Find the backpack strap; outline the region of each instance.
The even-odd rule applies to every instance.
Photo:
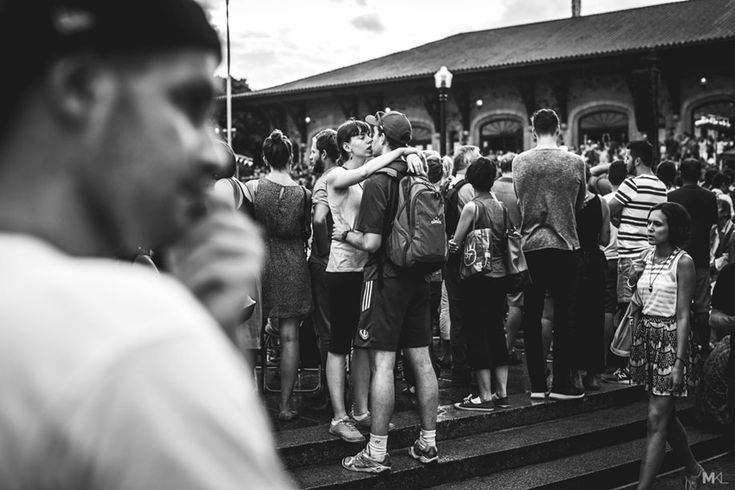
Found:
[[[397,213],[399,185],[402,177],[396,169],[389,167],[385,167],[375,172],[375,174],[385,174],[395,181],[389,187],[388,199],[386,205],[381,245],[376,252],[378,258],[376,267],[377,271],[377,279],[378,287],[382,290],[384,277],[383,270],[383,261],[388,260],[385,251],[385,245],[392,228],[393,222]],[[392,219],[388,218],[393,215]]]

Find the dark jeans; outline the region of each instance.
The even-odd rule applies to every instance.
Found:
[[[452,367],[453,375],[464,373],[469,377],[469,368],[467,358],[467,338],[462,317],[462,307],[461,282],[459,274],[459,261],[462,254],[450,254],[444,270],[444,276],[449,303],[450,323],[450,341],[452,356]]]
[[[524,300],[525,312],[522,323],[523,327],[528,371],[531,383],[531,392],[546,392],[545,369],[545,360],[543,356],[541,321],[544,305],[544,291],[548,290],[552,298],[554,311],[553,332],[553,392],[567,391],[571,387],[572,339],[575,293],[575,280],[579,255],[575,252],[553,249],[545,249],[525,253],[532,282],[531,286],[525,290]]]

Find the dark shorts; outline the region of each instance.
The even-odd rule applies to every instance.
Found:
[[[360,301],[363,278],[363,272],[326,272],[326,279],[330,300],[330,321],[331,327],[329,347],[330,354],[349,355],[360,318]]]
[[[617,283],[618,277],[618,259],[611,259],[606,261],[605,284],[605,288],[604,309],[605,313],[615,314],[618,307]]]
[[[696,283],[694,297],[694,313],[709,313],[710,309],[711,297],[710,290],[711,284],[709,267],[702,268],[696,268]]]
[[[376,280],[364,282],[361,300],[361,315],[354,346],[395,352],[398,348],[412,348],[429,346],[431,342],[430,301],[429,283],[424,280],[423,276],[416,277],[384,278],[381,288]]]

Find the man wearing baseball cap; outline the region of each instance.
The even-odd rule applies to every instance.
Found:
[[[1,489],[188,489],[291,488],[277,457],[265,414],[250,376],[222,329],[238,319],[248,278],[261,266],[262,247],[252,224],[219,204],[208,194],[214,172],[223,163],[213,138],[211,112],[215,87],[213,73],[220,59],[220,42],[195,0],[6,0],[0,3],[0,56],[8,69],[0,85],[0,267],[3,277],[0,294],[0,385],[4,386],[0,419],[0,485]],[[115,259],[133,257],[139,248],[168,251],[181,280]]]
[[[397,212],[398,196],[398,181],[409,172],[406,159],[399,159],[387,166],[398,173],[398,179],[384,172],[377,172],[365,181],[362,199],[354,230],[335,226],[333,238],[345,241],[355,247],[370,252],[364,271],[361,314],[354,346],[369,349],[373,375],[370,388],[371,416],[370,440],[365,448],[354,456],[343,458],[342,465],[350,471],[377,473],[391,470],[387,446],[388,428],[395,401],[393,372],[397,350],[401,348],[415,371],[421,426],[420,437],[409,450],[410,455],[424,464],[438,462],[436,443],[436,418],[438,402],[438,386],[429,355],[431,336],[429,283],[426,276],[417,271],[399,269],[387,258],[382,244],[386,242]],[[396,111],[367,116],[365,120],[373,127],[373,157],[406,145],[411,141],[411,123],[404,114]]]

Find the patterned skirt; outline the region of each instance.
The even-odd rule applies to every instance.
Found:
[[[672,390],[669,383],[669,377],[676,361],[678,336],[676,317],[666,317],[642,315],[634,331],[630,360],[630,372],[633,383],[644,385],[646,391],[654,395],[684,397],[688,396],[688,388],[696,386],[695,372],[690,368],[697,365],[695,358],[697,351],[694,336],[690,328],[686,361],[683,372],[684,382],[677,390]]]

